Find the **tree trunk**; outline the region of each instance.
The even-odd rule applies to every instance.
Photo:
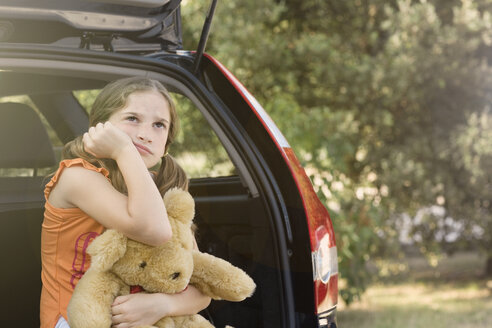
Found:
[[[492,277],[492,255],[488,255],[486,262],[485,271],[484,273],[486,277]]]

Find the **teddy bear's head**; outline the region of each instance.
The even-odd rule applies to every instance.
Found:
[[[91,269],[110,272],[116,275],[126,284],[130,286],[141,286],[145,291],[154,292],[176,293],[185,289],[193,272],[193,259],[192,255],[193,243],[193,237],[191,229],[192,220],[194,215],[194,201],[189,193],[179,189],[174,189],[167,192],[164,199],[173,234],[171,239],[159,247],[149,246],[129,239],[115,230],[108,230],[94,240],[87,250],[91,257]]]

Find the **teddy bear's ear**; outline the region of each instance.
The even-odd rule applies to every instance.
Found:
[[[186,191],[177,188],[173,188],[166,192],[164,196],[164,201],[168,215],[187,224],[191,223],[193,219],[194,215],[194,209],[195,205],[192,196]]]
[[[106,271],[110,270],[114,263],[118,261],[126,252],[127,238],[126,236],[116,230],[108,229],[91,243],[87,249],[87,253],[91,255],[91,269],[101,271]]]

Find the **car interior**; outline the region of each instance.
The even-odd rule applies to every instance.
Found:
[[[0,218],[2,226],[0,230],[2,249],[0,253],[0,261],[4,264],[0,274],[0,279],[3,283],[5,295],[9,295],[9,311],[2,310],[4,316],[20,318],[25,316],[24,310],[39,307],[39,298],[41,287],[40,267],[41,265],[39,245],[42,220],[43,220],[42,201],[43,196],[42,189],[44,177],[36,173],[38,168],[55,165],[56,161],[51,142],[37,114],[27,105],[21,103],[8,102],[0,104],[0,114],[2,118],[0,125],[1,153],[0,166],[4,172],[0,178]],[[18,168],[31,171],[29,176],[12,172]],[[29,126],[28,130],[18,127]],[[10,174],[4,170],[10,169]]]
[[[44,186],[57,167],[63,144],[86,131],[88,124],[87,114],[94,96],[106,83],[118,77],[139,74],[151,75],[162,82],[173,93],[181,120],[181,134],[171,152],[190,175],[190,191],[196,202],[197,241],[201,250],[222,258],[243,269],[255,280],[258,288],[252,297],[242,302],[215,301],[202,314],[216,326],[231,325],[235,327],[277,327],[281,319],[281,279],[278,272],[277,251],[269,210],[252,173],[247,170],[242,157],[228,139],[227,134],[213,118],[208,108],[195,97],[193,91],[167,76],[148,72],[110,67],[80,67],[76,70],[60,64],[52,67],[37,66],[33,61],[32,66],[0,67],[0,200],[1,243],[0,260],[3,266],[0,275],[3,287],[2,303],[10,306],[0,308],[0,322],[13,325],[22,322],[22,326],[31,327],[39,326],[39,299],[41,287],[40,234],[44,209]]]

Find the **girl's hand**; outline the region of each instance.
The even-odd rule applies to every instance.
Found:
[[[154,294],[136,293],[117,297],[112,304],[112,327],[117,328],[129,328],[144,325],[152,325],[163,317],[167,315],[168,308],[166,305],[168,301],[167,295],[158,293]]]
[[[115,299],[112,305],[112,319],[113,327],[118,328],[128,328],[143,325],[152,325],[162,318],[168,316],[178,316],[195,314],[206,308],[210,304],[211,298],[202,294],[198,289],[191,285],[182,292],[175,294],[168,294],[158,293],[152,294],[140,293],[120,296]]]
[[[129,147],[134,147],[131,138],[124,132],[119,129],[109,122],[99,123],[95,126],[89,128],[88,132],[84,133],[83,138],[84,150],[98,158],[108,158],[116,160],[121,153],[123,151]]]

